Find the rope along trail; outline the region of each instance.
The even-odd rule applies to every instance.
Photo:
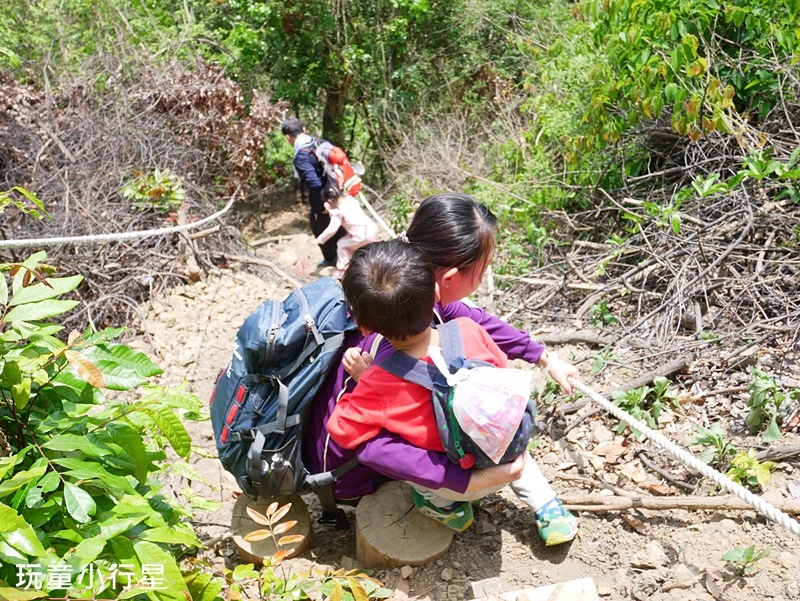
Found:
[[[223,209],[198,221],[182,225],[150,230],[70,237],[57,237],[34,239],[8,240],[0,240],[0,249],[51,246],[65,244],[71,244],[75,245],[89,243],[110,242],[143,238],[162,235],[194,229],[222,216],[231,208],[238,193],[238,188]]]
[[[797,536],[800,536],[800,523],[787,514],[781,511],[740,485],[735,483],[719,471],[715,470],[646,425],[630,415],[584,384],[574,378],[569,378],[570,384],[586,396],[598,404],[604,409],[633,428],[641,432],[654,443],[668,452],[686,465],[710,479],[723,488],[751,505],[759,512],[771,520],[778,523]]]

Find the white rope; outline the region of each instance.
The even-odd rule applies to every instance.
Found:
[[[759,512],[771,520],[778,523],[795,535],[800,536],[800,523],[787,514],[781,511],[740,485],[734,482],[719,471],[715,470],[649,427],[609,401],[605,398],[576,379],[570,378],[569,383],[582,393],[597,403],[604,409],[626,423],[633,429],[641,432],[653,442],[696,471],[709,478],[723,488],[750,504]]]
[[[396,233],[391,229],[377,213],[371,205],[366,199],[363,192],[359,192],[357,196],[359,200],[363,203],[372,215],[378,222],[381,227],[390,235],[392,239],[396,237]]]
[[[109,242],[142,238],[161,235],[193,229],[203,225],[225,214],[232,207],[238,191],[238,187],[224,208],[213,214],[198,221],[182,225],[156,229],[130,232],[122,232],[107,234],[67,237],[57,237],[34,239],[8,240],[0,240],[0,249],[7,248],[14,248],[37,247],[70,244],[76,245],[88,243]]]

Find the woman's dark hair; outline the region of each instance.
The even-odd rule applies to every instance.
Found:
[[[341,281],[342,287],[353,317],[359,326],[381,334],[389,339],[404,340],[423,331],[431,324],[435,299],[435,277],[432,264],[423,251],[413,245],[394,240],[371,243],[358,249],[354,254]]]
[[[462,194],[445,193],[430,196],[420,204],[406,232],[406,237],[428,255],[435,268],[455,268],[464,270],[481,261],[488,263],[494,249],[497,226],[497,219],[486,206],[477,202],[470,196]]]

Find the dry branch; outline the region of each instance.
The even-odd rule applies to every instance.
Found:
[[[755,510],[752,506],[737,497],[730,495],[711,497],[688,496],[672,497],[642,496],[633,498],[591,493],[587,494],[563,494],[558,496],[569,510],[574,510],[596,512],[622,511],[635,508],[654,510],[669,510],[674,509],[712,511],[724,510]],[[800,514],[800,500],[793,500],[771,501],[772,505],[783,512],[793,514]]]

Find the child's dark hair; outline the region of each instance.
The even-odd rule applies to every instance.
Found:
[[[343,195],[342,191],[338,188],[334,186],[325,186],[322,191],[323,200],[337,200]]]
[[[431,325],[435,300],[435,277],[432,264],[425,254],[414,245],[394,240],[371,243],[362,247],[355,252],[341,281],[342,287],[354,319],[359,326],[378,333],[391,340],[404,340],[421,332]]]
[[[304,132],[304,127],[303,122],[296,118],[289,118],[282,123],[281,127],[281,131],[282,135],[288,135],[295,138]]]
[[[464,270],[481,261],[488,263],[494,249],[497,230],[497,219],[486,206],[463,194],[445,193],[431,196],[424,200],[419,206],[406,233],[407,238],[428,256],[436,269],[454,267],[460,270]]]

